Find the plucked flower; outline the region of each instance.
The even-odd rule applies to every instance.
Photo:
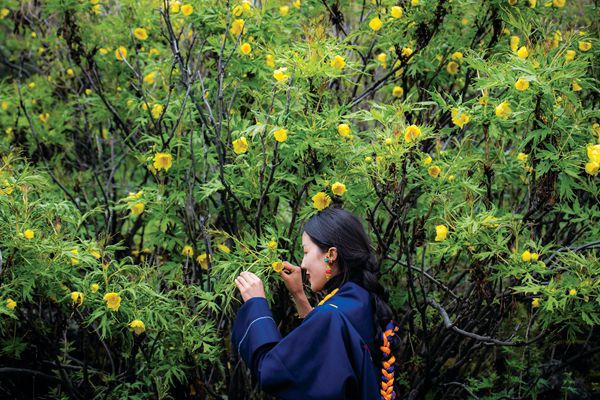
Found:
[[[331,189],[334,194],[338,196],[342,196],[346,191],[346,187],[345,184],[338,182],[336,182],[332,184]]]
[[[435,228],[436,232],[435,241],[442,241],[446,239],[448,234],[448,228],[444,225],[436,225]]]
[[[138,319],[134,320],[128,325],[132,328],[136,335],[139,335],[145,332],[145,326],[144,322]]]
[[[134,29],[133,33],[136,38],[143,41],[147,39],[148,38],[148,34],[146,30],[146,29],[139,27]]]
[[[162,153],[156,153],[154,157],[153,167],[158,171],[163,170],[167,171],[171,168],[172,164],[173,156],[169,153],[164,153],[160,152]]]
[[[248,143],[245,137],[240,137],[240,138],[233,141],[232,143],[233,147],[233,151],[237,154],[241,154],[246,152],[248,149]]]
[[[323,192],[319,192],[313,196],[312,199],[313,203],[313,207],[320,211],[326,208],[330,205],[331,201],[331,198],[325,193]]]
[[[421,133],[421,131],[419,127],[415,125],[409,125],[405,130],[404,137],[405,141],[409,143],[415,140]]]
[[[118,293],[113,292],[109,292],[104,295],[103,299],[106,303],[106,307],[113,311],[117,311],[120,307],[121,301],[122,300]]]
[[[272,263],[272,268],[275,272],[279,272],[278,273],[282,271],[284,267],[284,265],[282,261],[276,261]]]

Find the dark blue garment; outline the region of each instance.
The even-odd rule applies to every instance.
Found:
[[[343,399],[370,400],[380,399],[375,367],[372,358],[374,331],[371,300],[368,292],[354,282],[347,282],[323,305],[315,307],[304,319],[300,325],[282,339],[265,298],[255,297],[248,300],[240,308],[233,326],[232,343],[259,382],[264,391],[285,400],[339,400]]]

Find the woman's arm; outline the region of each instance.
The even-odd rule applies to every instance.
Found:
[[[311,312],[313,308],[310,304],[304,292],[293,294],[293,298],[299,318],[303,318]]]

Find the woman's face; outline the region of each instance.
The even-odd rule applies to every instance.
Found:
[[[300,267],[305,270],[312,290],[314,292],[322,291],[327,281],[325,274],[327,264],[323,259],[328,256],[326,252],[321,251],[319,247],[314,243],[306,232],[303,232],[302,237],[302,243],[304,255]],[[332,246],[330,253],[330,258],[333,262],[337,256],[336,249]],[[334,264],[332,267],[332,276],[337,273],[337,269]]]

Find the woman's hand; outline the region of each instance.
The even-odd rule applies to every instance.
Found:
[[[302,279],[302,271],[300,267],[293,265],[286,261],[283,261],[284,269],[280,273],[281,278],[282,278],[289,292],[295,297],[301,296],[305,296]]]
[[[266,298],[263,283],[256,275],[248,271],[244,271],[235,279],[235,283],[239,290],[241,294],[244,301],[245,302],[253,297],[261,297]]]

